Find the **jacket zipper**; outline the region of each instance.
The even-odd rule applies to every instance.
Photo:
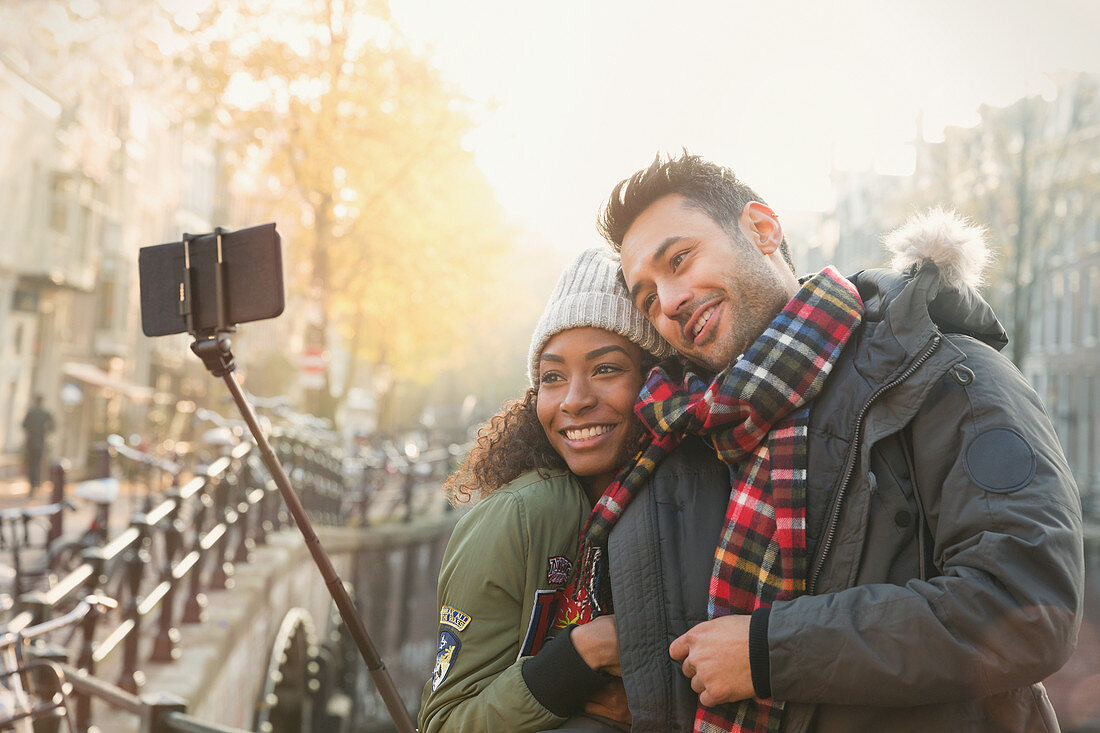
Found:
[[[822,543],[808,583],[808,594],[815,594],[817,581],[827,556],[835,539],[839,517],[845,494],[853,473],[855,460],[859,446],[864,417],[872,404],[884,393],[894,388],[906,380],[926,361],[931,357],[941,343],[941,336],[935,335],[926,350],[898,377],[875,391],[863,406],[857,417],[853,434],[853,440],[846,461],[843,478],[837,493],[827,527],[827,531]]]

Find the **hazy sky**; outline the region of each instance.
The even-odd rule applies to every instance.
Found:
[[[497,105],[469,140],[508,214],[540,240],[572,252],[595,242],[594,216],[613,183],[650,161],[657,149],[678,151],[681,146],[731,166],[779,210],[825,210],[831,203],[829,173],[832,166],[903,172],[911,162],[904,142],[913,139],[922,118],[925,137],[935,138],[946,124],[974,124],[979,103],[1005,104],[1025,94],[1049,91],[1044,73],[1064,69],[1100,71],[1100,0],[912,0],[844,0],[836,2],[645,2],[641,0],[560,0],[551,4],[508,0],[390,0],[396,20],[410,37],[428,47],[442,71],[473,98]]]

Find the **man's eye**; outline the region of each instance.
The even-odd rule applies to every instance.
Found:
[[[656,302],[656,294],[650,294],[643,299],[642,304],[642,309],[641,309],[644,313],[648,313]]]
[[[687,250],[684,250],[675,254],[670,260],[670,265],[672,270],[675,271],[683,261],[686,257],[688,253]]]

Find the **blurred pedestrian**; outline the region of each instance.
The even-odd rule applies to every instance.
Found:
[[[25,438],[26,463],[29,486],[29,493],[33,496],[40,484],[43,459],[47,434],[54,429],[55,423],[52,414],[43,407],[43,395],[35,394],[32,400],[32,405],[28,410],[22,422]]]

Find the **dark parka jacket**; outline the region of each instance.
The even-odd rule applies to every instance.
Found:
[[[852,277],[865,303],[865,316],[810,410],[807,536],[811,593],[777,604],[766,615],[767,669],[773,698],[785,701],[784,731],[1056,731],[1057,723],[1040,681],[1061,667],[1075,647],[1082,599],[1083,560],[1079,495],[1047,414],[1019,371],[996,351],[1008,341],[993,312],[971,287],[953,278],[958,268],[951,251],[933,250],[943,269],[924,257],[920,237],[937,235],[927,228],[916,233],[916,255],[907,271],[864,271]],[[648,489],[630,505],[612,533],[609,550],[623,673],[636,731],[690,730],[697,699],[666,648],[675,637],[706,618],[707,583],[729,489],[728,471],[700,443],[690,443],[668,459]]]

